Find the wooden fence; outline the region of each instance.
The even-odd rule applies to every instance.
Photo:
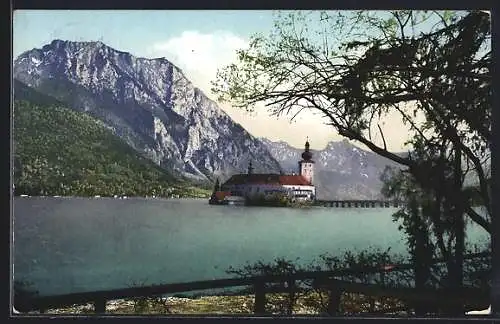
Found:
[[[489,304],[489,292],[483,289],[475,288],[464,288],[457,290],[404,288],[387,287],[379,284],[359,283],[336,279],[335,277],[357,274],[379,274],[384,277],[384,273],[412,269],[413,265],[409,264],[401,264],[388,267],[383,267],[348,269],[333,271],[308,271],[285,275],[277,275],[259,276],[179,283],[166,284],[101,291],[76,293],[52,296],[33,296],[14,301],[16,309],[22,312],[38,310],[42,313],[49,309],[61,308],[79,304],[94,303],[95,313],[105,313],[107,301],[132,298],[158,296],[168,294],[222,288],[251,286],[255,296],[254,309],[254,314],[265,314],[266,294],[279,292],[293,294],[300,290],[297,281],[312,280],[314,287],[329,290],[328,314],[336,314],[339,310],[341,293],[356,293],[376,297],[393,297],[407,303],[424,302],[442,306],[459,305],[464,305],[466,309],[475,309],[486,308]],[[466,259],[489,256],[489,253],[475,253],[465,257]],[[279,287],[266,287],[271,283],[288,283]],[[435,260],[436,263],[444,260]]]

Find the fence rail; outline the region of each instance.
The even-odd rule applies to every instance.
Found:
[[[313,287],[325,289],[330,292],[330,296],[328,308],[330,313],[337,313],[339,306],[341,293],[357,293],[371,296],[386,297],[393,297],[408,302],[428,302],[444,306],[460,304],[470,309],[476,309],[489,305],[489,292],[483,289],[475,288],[462,288],[458,290],[430,289],[404,288],[385,287],[378,284],[359,283],[335,279],[335,277],[357,274],[382,273],[411,269],[413,264],[398,264],[400,265],[365,268],[354,268],[332,271],[307,271],[284,275],[277,275],[257,276],[242,278],[235,278],[155,285],[142,287],[134,287],[101,291],[76,293],[51,296],[36,296],[14,301],[17,310],[24,312],[36,310],[43,312],[48,309],[60,308],[78,304],[94,303],[95,313],[104,313],[106,309],[106,302],[119,299],[156,296],[175,293],[234,287],[253,286],[252,290],[255,294],[254,311],[257,315],[265,313],[266,297],[268,293],[284,292],[293,293],[298,289],[296,281],[313,280]],[[463,258],[467,259],[490,256],[488,252],[469,254]],[[268,288],[265,284],[274,283],[286,283],[286,286]],[[444,259],[435,259],[435,263],[444,262]]]

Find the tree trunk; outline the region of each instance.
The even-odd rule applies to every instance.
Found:
[[[455,244],[453,258],[450,262],[451,268],[449,268],[449,288],[458,294],[461,294],[461,289],[463,286],[463,273],[464,261],[465,239],[464,205],[463,199],[462,186],[461,154],[457,148],[454,155],[453,178],[452,187],[450,191],[448,199],[450,199],[449,204],[451,208],[450,213],[451,218],[453,221],[453,232],[455,236]],[[465,311],[464,309],[464,305],[454,305],[446,312],[450,315],[457,316],[463,316]]]
[[[465,231],[464,208],[464,202],[462,174],[462,164],[461,151],[457,149],[455,154],[454,179],[454,186],[456,190],[455,210],[454,211],[455,215],[454,220],[455,218],[456,245],[455,249],[456,279],[457,289],[460,291],[463,287],[463,274],[464,264],[465,242]],[[460,309],[462,316],[464,313],[464,304]]]
[[[419,215],[414,215],[416,222],[417,232],[415,236],[415,247],[413,253],[414,270],[415,280],[415,289],[423,289],[427,287],[428,282],[430,279],[430,266],[429,262],[432,258],[432,251],[429,251],[429,245],[427,244],[429,239],[429,233],[424,231],[424,225]],[[419,302],[415,304],[415,315],[424,315],[429,312],[429,305],[424,302]]]

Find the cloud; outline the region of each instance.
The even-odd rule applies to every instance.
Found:
[[[218,31],[211,33],[204,33],[197,31],[184,31],[181,35],[173,37],[163,42],[154,43],[149,51],[151,56],[161,57],[165,57],[183,70],[195,85],[203,90],[206,94],[210,96],[210,82],[215,79],[216,75],[217,69],[229,64],[236,59],[236,50],[247,47],[248,43],[246,40],[228,31]]]

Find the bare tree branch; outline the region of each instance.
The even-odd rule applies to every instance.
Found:
[[[384,135],[382,130],[379,124],[377,124],[377,126],[381,135],[383,142],[384,147],[382,148],[385,150],[387,150],[387,147]]]

